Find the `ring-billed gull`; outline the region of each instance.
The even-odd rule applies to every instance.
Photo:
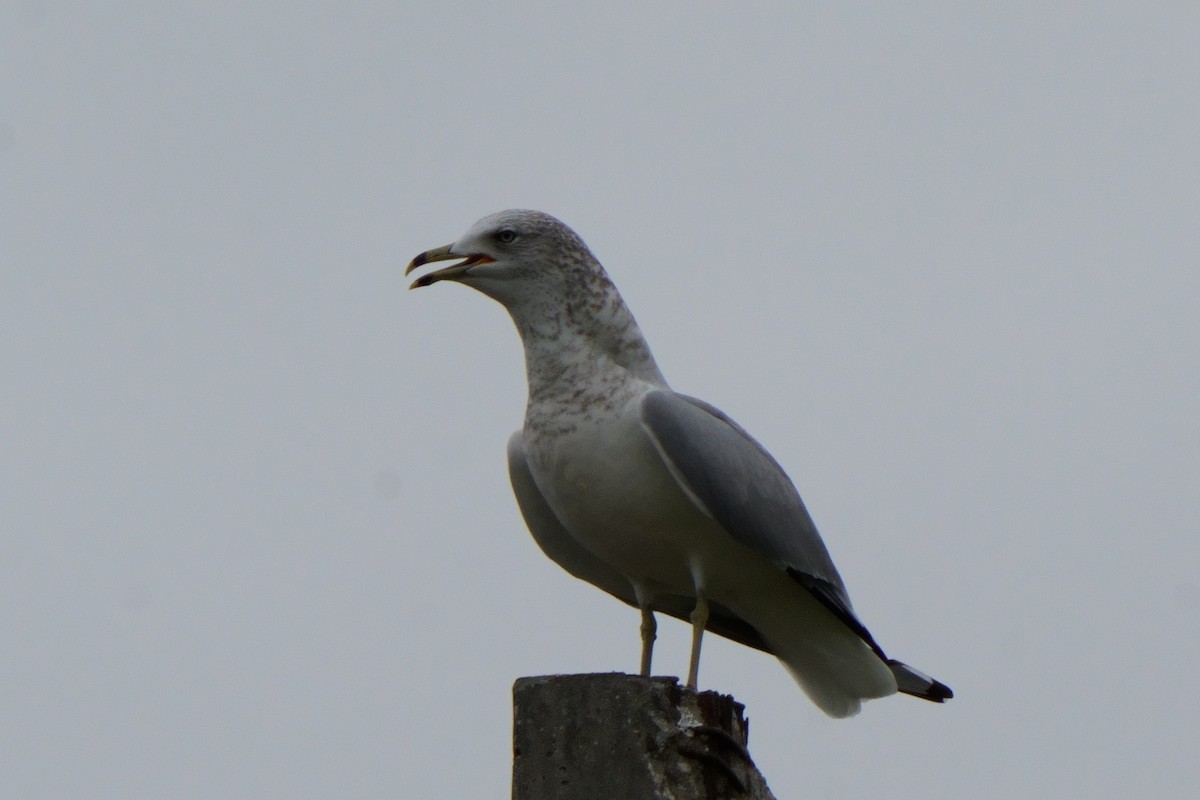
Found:
[[[702,634],[705,629],[777,656],[814,703],[833,718],[857,714],[861,701],[901,692],[940,703],[953,696],[949,687],[886,655],[853,611],[846,589],[794,485],[770,454],[733,420],[706,402],[673,392],[664,380],[634,319],[603,268],[578,235],[556,218],[537,211],[511,210],[484,217],[454,243],[418,254],[405,273],[432,262],[459,261],[417,278],[411,289],[449,280],[469,286],[502,303],[510,313],[524,345],[529,397],[524,424],[508,441],[509,474],[523,516],[542,551],[570,573],[641,609],[642,675],[649,675],[657,610],[691,622],[693,632],[687,686],[696,688]]]

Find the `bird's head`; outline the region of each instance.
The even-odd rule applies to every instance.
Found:
[[[421,275],[409,288],[421,288],[440,281],[454,281],[474,288],[509,306],[536,288],[539,294],[556,294],[565,287],[569,273],[597,271],[602,274],[602,270],[577,234],[559,220],[543,212],[527,210],[507,210],[484,217],[453,243],[418,254],[407,267],[406,275],[427,264],[453,260],[458,262]]]

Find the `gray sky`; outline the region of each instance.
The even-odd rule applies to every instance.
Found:
[[[637,669],[637,615],[546,561],[525,531],[508,488],[503,446],[522,415],[525,388],[518,340],[500,306],[456,285],[409,293],[400,271],[414,253],[453,240],[481,215],[510,206],[542,208],[574,226],[611,271],[675,387],[716,403],[753,431],[797,480],[865,620],[887,650],[949,683],[959,696],[944,708],[901,697],[870,703],[853,721],[826,720],[771,657],[708,637],[700,680],[747,703],[755,757],[779,797],[1187,797],[1197,785],[1200,436],[1198,418],[1200,149],[1196,4],[870,4],[815,8],[721,4],[409,4],[49,3],[0,4],[0,784],[20,798],[506,797],[510,770],[510,685],[518,675]],[[655,672],[685,671],[687,629],[663,622]]]

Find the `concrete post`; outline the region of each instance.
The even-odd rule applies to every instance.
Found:
[[[747,752],[748,725],[742,714],[743,706],[726,695],[685,690],[675,678],[653,678],[611,673],[520,678],[514,684],[514,741],[513,800],[774,800],[763,779]]]

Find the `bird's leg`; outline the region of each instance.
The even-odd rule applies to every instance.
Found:
[[[656,639],[656,621],[652,609],[647,605],[642,605],[640,609],[641,613],[641,624],[640,628],[642,643],[640,674],[645,677],[649,677],[651,673],[651,663],[653,646]]]
[[[640,629],[642,645],[640,673],[643,677],[650,677],[653,646],[656,638],[656,621],[653,614],[652,605],[653,598],[650,591],[635,581],[631,581],[633,589],[641,615],[641,624]]]
[[[698,672],[702,636],[709,617],[709,606],[707,601],[701,593],[697,597],[697,602],[689,618],[693,627],[693,632],[691,653],[687,683],[687,687],[694,690],[697,688]]]

